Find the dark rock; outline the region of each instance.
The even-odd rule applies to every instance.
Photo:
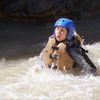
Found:
[[[72,18],[79,19],[86,17],[93,16],[99,13],[100,11],[100,0],[0,0],[0,17],[3,18],[7,17],[8,18],[28,19],[32,19],[33,21],[33,19],[38,21],[41,20],[46,20],[51,21],[59,17],[68,17]]]

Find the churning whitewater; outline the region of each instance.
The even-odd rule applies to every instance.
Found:
[[[41,61],[38,55],[32,58],[29,58],[17,60],[10,60],[6,61],[5,57],[0,60],[0,100],[42,100],[100,100],[100,42],[90,45],[86,45],[85,48],[89,50],[89,52],[88,54],[91,59],[96,66],[97,68],[97,76],[91,76],[93,75],[87,76],[89,75],[81,76],[75,76],[71,74],[68,74],[62,73],[59,71],[57,71],[49,69],[45,69],[41,68]]]

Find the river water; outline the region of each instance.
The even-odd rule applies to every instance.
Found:
[[[88,54],[90,58],[96,66],[97,68],[97,76],[87,75],[79,76],[75,76],[71,74],[65,74],[58,71],[56,71],[48,69],[42,69],[41,66],[41,61],[39,57],[39,54],[43,46],[44,42],[50,34],[50,31],[52,31],[52,23],[46,24],[40,23],[40,24],[29,22],[19,22],[5,21],[1,21],[0,26],[0,33],[1,31],[0,38],[1,38],[0,43],[0,100],[100,100],[100,41],[99,43],[100,36],[99,32],[100,20],[96,18],[95,22],[87,21],[83,21],[75,22],[78,24],[79,28],[79,32],[81,31],[82,36],[84,33],[86,40],[87,38],[87,45],[85,45],[85,48],[89,50]]]

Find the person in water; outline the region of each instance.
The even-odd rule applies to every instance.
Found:
[[[76,28],[75,24],[71,19],[65,18],[60,18],[55,22],[54,27],[54,34],[51,36],[50,36],[48,41],[45,47],[42,52],[43,59],[45,64],[49,67],[51,67],[51,64],[57,60],[58,56],[54,54],[56,49],[56,52],[60,46],[60,50],[64,49],[63,52],[65,49],[66,53],[64,52],[58,55],[63,55],[58,57],[62,59],[59,59],[59,62],[62,61],[61,63],[58,63],[56,65],[58,64],[59,66],[59,69],[63,69],[60,66],[67,66],[66,69],[70,69],[70,67],[74,69],[75,68],[81,68],[86,72],[84,73],[95,74],[97,69],[96,68],[94,64],[93,64],[89,58],[86,53],[87,53],[87,50],[83,49],[82,46],[84,41],[85,40],[81,38],[76,32]]]

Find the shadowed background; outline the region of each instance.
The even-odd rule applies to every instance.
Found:
[[[100,23],[100,0],[0,0],[0,58],[4,57],[9,58],[13,58],[28,57],[33,56],[40,53],[42,46],[41,48],[41,43],[47,41],[49,35],[50,36],[53,32],[53,25],[55,21],[57,18],[62,17],[67,17],[72,19],[75,21],[77,28],[77,32],[81,35],[83,35],[87,43],[91,43],[98,42],[100,39],[99,29]]]

